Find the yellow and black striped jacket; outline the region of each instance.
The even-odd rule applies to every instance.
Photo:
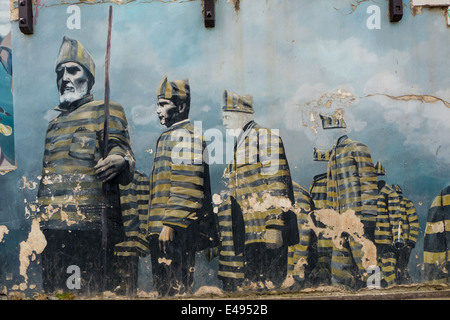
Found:
[[[206,146],[202,134],[195,131],[193,126],[188,119],[174,125],[166,131],[162,133],[157,142],[151,176],[150,193],[150,208],[148,230],[149,236],[159,234],[164,225],[181,230],[187,230],[191,225],[196,227],[204,221],[212,221],[213,216],[209,171],[209,167],[203,156],[206,151]],[[205,238],[217,240],[217,230],[212,229],[200,231]]]
[[[369,148],[365,145],[359,142],[350,139],[345,135],[337,140],[332,150],[328,164],[327,173],[327,208],[333,209],[340,213],[349,209],[354,210],[357,216],[359,216],[362,222],[374,225],[377,212],[377,199],[378,195],[377,184],[377,178],[374,167]]]
[[[380,189],[377,203],[378,213],[376,217],[375,242],[379,249],[384,248],[384,252],[388,250],[395,244],[405,244],[406,240],[403,231],[400,202],[399,195],[387,184],[384,181],[380,181]]]
[[[420,229],[420,226],[418,218],[417,212],[413,203],[411,200],[399,194],[400,198],[400,205],[402,221],[403,230],[404,238],[408,246],[414,248],[417,241]]]
[[[313,261],[316,257],[315,247],[314,249],[315,233],[307,224],[310,214],[314,207],[311,197],[308,191],[297,183],[293,181],[293,186],[295,201],[294,208],[297,215],[297,219],[299,234],[299,243],[288,247],[288,275],[291,275],[299,281],[305,281],[308,276],[310,271],[314,266]]]
[[[313,179],[309,192],[310,195],[314,205],[314,209],[326,209],[327,207],[327,173],[323,173],[313,177]]]
[[[142,257],[149,254],[149,244],[147,239],[149,206],[150,182],[148,176],[135,170],[133,181],[129,184],[124,186],[120,185],[120,203],[122,215],[122,219],[125,233],[125,240],[115,245],[115,254],[119,256],[138,256]]]
[[[258,243],[265,243],[265,236],[266,230],[271,228],[280,230],[284,233],[284,244],[289,246],[298,242],[297,224],[294,219],[287,220],[282,208],[275,203],[265,211],[251,210],[250,198],[262,203],[265,195],[289,200],[290,204],[294,203],[291,175],[282,140],[280,136],[273,131],[262,127],[251,121],[244,127],[243,134],[239,137],[235,146],[234,160],[225,169],[224,176],[228,181],[230,197],[235,199],[242,213],[244,233],[243,243],[237,244],[237,239],[234,239],[235,245],[241,248],[243,244]],[[233,219],[237,216],[232,212]]]
[[[440,194],[435,197],[428,212],[424,241],[424,279],[426,282],[449,283],[450,251],[450,185],[441,190]]]
[[[72,103],[67,109],[57,109],[62,113],[50,122],[46,133],[42,175],[38,191],[39,214],[42,228],[83,229],[100,228],[102,208],[119,208],[119,194],[117,182],[107,183],[107,199],[103,202],[102,182],[98,180],[94,172],[94,167],[101,158],[103,149],[104,105],[103,101],[94,101],[92,94]],[[108,155],[117,155],[126,156],[129,160],[125,170],[119,178],[121,183],[127,184],[132,180],[134,171],[134,158],[130,145],[127,120],[122,106],[114,102],[109,103],[110,118],[109,125]],[[121,217],[109,217],[119,219]]]

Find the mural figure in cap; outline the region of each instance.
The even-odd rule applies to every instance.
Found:
[[[238,287],[261,289],[270,289],[280,287],[287,274],[287,259],[288,247],[300,241],[295,213],[289,210],[294,204],[293,186],[289,167],[281,137],[274,131],[260,126],[254,120],[252,96],[248,95],[241,96],[225,89],[223,96],[222,118],[223,124],[227,130],[234,130],[236,138],[233,160],[225,169],[224,176],[228,188],[224,194],[224,198],[218,209],[219,226],[221,234],[221,246],[219,252],[219,269],[218,274],[223,283],[223,288],[228,291],[234,291]]]
[[[153,287],[160,296],[170,296],[192,292],[196,252],[216,246],[218,241],[217,230],[212,209],[211,191],[208,160],[204,158],[207,154],[206,145],[202,135],[191,123],[189,119],[190,101],[190,88],[188,80],[169,81],[165,75],[158,88],[157,97],[157,113],[161,124],[167,128],[157,140],[150,185],[150,208],[148,229],[153,279]]]
[[[61,113],[48,124],[46,135],[42,174],[37,195],[39,208],[38,216],[41,228],[47,241],[47,245],[42,254],[43,289],[47,292],[62,290],[66,291],[67,268],[72,265],[79,266],[81,273],[81,284],[78,292],[96,293],[106,289],[111,290],[124,287],[123,274],[128,272],[128,260],[114,255],[114,245],[124,240],[124,235],[119,196],[119,185],[127,185],[133,178],[135,162],[129,139],[127,120],[122,106],[115,102],[109,102],[110,122],[108,142],[103,140],[105,113],[104,101],[96,100],[90,92],[95,80],[95,64],[91,55],[79,41],[64,37],[55,66],[59,103],[55,110]],[[102,154],[105,144],[107,145],[107,155],[104,159]],[[108,241],[101,241],[106,233]],[[103,250],[103,243],[107,243],[106,250]],[[102,227],[106,228],[107,232],[102,232]],[[102,222],[102,215],[107,217]],[[106,262],[102,259],[106,255]]]

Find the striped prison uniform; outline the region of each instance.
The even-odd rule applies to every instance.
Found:
[[[370,228],[374,228],[377,212],[377,199],[378,195],[377,184],[377,178],[374,167],[369,148],[360,142],[353,141],[345,135],[338,139],[334,146],[328,163],[327,176],[327,207],[340,213],[350,209],[355,211],[356,215],[360,218],[364,225]],[[370,233],[369,237],[373,237]]]
[[[314,275],[314,283],[318,285],[327,285],[331,284],[331,259],[333,248],[333,243],[331,239],[324,237],[323,233],[319,233],[317,236],[317,262],[315,270],[313,271]],[[310,189],[311,198],[313,202],[314,210],[326,209],[327,191],[327,173],[323,173],[313,177],[313,180]],[[320,227],[326,227],[319,222],[318,222]]]
[[[338,139],[333,147],[331,152],[327,170],[327,208],[332,209],[339,213],[345,212],[350,209],[355,211],[356,216],[360,218],[365,228],[365,236],[372,241],[376,221],[377,207],[377,178],[374,167],[369,148],[361,143],[350,139],[345,135]],[[357,281],[365,272],[361,263],[362,253],[362,246],[350,236],[348,237],[343,237],[344,244],[341,248],[334,245],[331,262],[331,279],[333,284],[341,285],[351,287],[358,285]]]
[[[401,193],[399,193],[402,224],[403,237],[406,243],[405,247],[399,250],[398,255],[396,269],[397,275],[397,279],[399,284],[407,284],[412,282],[409,272],[409,266],[408,266],[411,253],[416,244],[420,228],[418,217],[415,207],[413,203],[409,198],[403,197]]]
[[[280,230],[293,231],[296,235],[286,245],[295,244],[298,240],[296,232],[298,227],[295,221],[293,225],[285,225],[285,216],[280,206],[274,205],[267,210],[260,212],[246,209],[251,209],[248,199],[256,196],[257,200],[262,202],[264,195],[283,198],[289,200],[292,204],[294,199],[290,171],[281,137],[271,130],[261,127],[252,121],[244,127],[243,135],[237,141],[234,160],[225,170],[224,175],[229,178],[230,196],[234,197],[241,208],[244,212],[243,216],[245,228],[244,244],[259,243],[265,243],[265,230],[271,228]]]
[[[293,180],[293,186],[295,201],[294,206],[296,210],[299,235],[299,243],[293,245],[288,247],[288,275],[292,276],[298,283],[303,283],[309,278],[311,270],[315,265],[316,254],[315,249],[316,244],[315,243],[314,231],[306,226],[311,212],[314,207],[309,192],[304,188],[295,182]]]
[[[409,247],[414,248],[418,238],[420,227],[417,212],[415,208],[414,203],[409,199],[399,194],[400,200],[400,204],[402,223],[404,239]]]
[[[440,194],[435,197],[428,212],[425,234],[424,241],[424,281],[434,283],[450,283],[449,279],[450,257],[450,185],[441,190]]]
[[[292,205],[294,198],[289,167],[281,138],[273,131],[259,126],[254,121],[250,121],[243,129],[235,144],[234,160],[225,168],[224,177],[228,181],[229,195],[219,208],[218,216],[221,239],[221,244],[219,262],[219,277],[225,280],[229,278],[234,279],[244,279],[243,261],[246,259],[243,255],[244,246],[255,244],[266,244],[265,234],[267,230],[273,228],[283,232],[283,247],[285,248],[298,242],[298,232],[296,218],[284,212],[281,205],[275,203],[263,211],[253,210],[251,204],[253,199],[258,203],[264,203],[265,196],[278,197],[289,202],[288,208]]]
[[[148,226],[149,204],[150,184],[149,177],[143,173],[136,171],[135,172],[133,180],[130,184],[123,186],[119,186],[120,192],[120,203],[122,211],[122,217],[125,234],[125,240],[115,246],[115,254],[119,256],[133,256],[142,257],[149,254],[149,246],[147,238]]]
[[[355,289],[364,284],[367,279],[366,271],[363,266],[362,261],[364,254],[362,244],[357,241],[351,236],[343,235],[342,238],[342,247],[337,246],[333,243],[333,248],[331,260],[331,282],[333,285],[340,286],[346,289]]]
[[[380,267],[382,274],[382,280],[384,280],[387,287],[392,286],[397,284],[396,269],[397,259],[396,248],[404,244],[404,240],[402,226],[400,200],[399,196],[391,187],[381,180],[379,183],[379,194],[377,203],[378,211],[376,219],[375,242],[377,249],[378,266]]]
[[[111,183],[106,184],[107,196],[104,203],[102,189],[102,182],[96,177],[94,167],[102,157],[104,124],[104,101],[94,101],[92,95],[88,95],[83,98],[74,102],[66,109],[55,108],[62,113],[49,123],[45,140],[45,150],[43,160],[42,178],[39,185],[38,196],[39,211],[42,229],[89,230],[101,228],[101,213],[104,207],[107,211],[107,217],[120,223],[120,213],[118,181],[122,184],[127,184],[132,181],[134,170],[134,158],[130,145],[126,116],[121,105],[111,101],[109,105],[110,118],[109,125],[108,155],[120,155],[129,159],[127,166],[120,176]]]
[[[150,190],[150,208],[148,224],[148,236],[159,235],[163,226],[169,226],[176,230],[180,230],[198,232],[204,221],[209,221],[213,218],[209,171],[209,167],[203,156],[206,146],[201,132],[196,132],[193,125],[187,119],[174,125],[161,134],[157,142],[151,177]],[[218,240],[213,228],[207,228],[195,236],[198,245],[205,238],[207,243]]]

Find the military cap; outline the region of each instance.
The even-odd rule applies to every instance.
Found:
[[[374,164],[375,171],[378,176],[384,176],[386,172],[385,173],[385,168],[382,166],[380,162],[376,162],[375,166]]]
[[[330,155],[331,151],[329,150],[324,150],[326,151],[320,150],[318,150],[318,149],[314,147],[313,152],[313,160],[316,161],[329,161],[330,159]]]
[[[157,98],[160,99],[174,100],[178,99],[183,100],[190,98],[190,87],[188,79],[182,80],[168,81],[167,76],[164,76],[159,86],[157,94]]]
[[[79,64],[85,68],[91,75],[94,80],[95,76],[95,64],[92,56],[84,47],[78,40],[71,39],[66,36],[64,36],[56,62],[55,70],[61,63],[71,62],[75,62]]]
[[[335,115],[327,116],[320,114],[320,116],[322,123],[322,128],[325,129],[341,128],[345,128],[347,127],[345,122],[343,118],[342,117],[338,117]]]
[[[222,108],[223,111],[230,111],[248,113],[252,114],[254,113],[252,105],[252,95],[239,95],[228,90],[224,90],[223,96],[223,100],[224,104]]]
[[[403,192],[402,193],[402,188],[398,185],[397,184],[393,184],[392,187],[397,194],[402,194]]]

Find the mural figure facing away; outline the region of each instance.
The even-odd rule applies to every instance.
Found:
[[[450,257],[449,253],[450,249],[450,185],[448,185],[439,192],[434,198],[428,211],[427,218],[424,240],[424,250],[423,254],[424,262],[424,281],[430,283],[439,283],[441,284],[450,283],[449,271],[450,265]]]
[[[281,137],[275,131],[261,127],[255,121],[251,95],[241,96],[225,89],[223,97],[222,120],[227,130],[233,130],[237,139],[234,145],[234,158],[225,170],[224,177],[227,181],[229,195],[219,210],[219,223],[222,242],[219,261],[219,274],[225,290],[235,290],[237,286],[261,289],[279,287],[287,275],[287,263],[288,247],[300,241],[295,213],[288,210],[294,203],[294,195],[290,171]]]
[[[57,86],[60,97],[59,105],[54,109],[61,113],[49,123],[46,135],[42,174],[38,192],[40,226],[48,243],[42,254],[43,284],[44,291],[66,290],[67,268],[73,265],[80,268],[81,276],[81,292],[94,293],[105,289],[112,290],[121,284],[121,274],[126,268],[126,258],[114,256],[114,246],[124,238],[119,199],[119,184],[126,185],[133,179],[135,162],[129,139],[126,116],[121,105],[114,102],[109,102],[109,141],[103,141],[105,113],[104,102],[95,100],[90,91],[95,81],[95,66],[92,56],[79,41],[64,37],[56,63]],[[107,156],[103,159],[101,150],[107,144]],[[106,251],[103,247],[106,242]]]
[[[330,264],[331,284],[351,288],[355,288],[365,285],[367,264],[371,263],[376,264],[375,257],[375,248],[373,244],[377,210],[376,206],[377,194],[377,179],[369,148],[360,142],[352,140],[346,135],[341,133],[347,126],[341,114],[337,113],[330,116],[320,115],[323,129],[335,131],[341,136],[335,141],[329,155],[327,172],[323,179],[323,198],[327,211],[315,212],[315,217],[322,221],[328,220],[327,227],[338,231],[334,222],[340,223],[346,219],[353,221],[351,227],[346,223],[341,225],[346,226],[347,230],[338,235],[339,242],[318,241],[318,254],[331,255],[331,260],[319,258],[319,266],[323,266],[322,261],[326,261],[326,265]],[[319,193],[317,189],[311,193],[313,200],[318,200]],[[327,272],[321,272],[323,276],[327,277]],[[322,281],[327,283],[327,278]]]
[[[208,153],[201,132],[197,132],[188,117],[190,108],[190,88],[188,80],[177,80],[170,83],[165,76],[161,82],[157,94],[158,102],[157,113],[161,124],[168,128],[161,135],[157,141],[150,186],[150,207],[148,228],[153,278],[153,287],[160,296],[171,296],[176,294],[191,293],[194,279],[195,252],[211,247],[217,240],[217,235],[213,218],[212,203],[208,162],[203,156]]]

